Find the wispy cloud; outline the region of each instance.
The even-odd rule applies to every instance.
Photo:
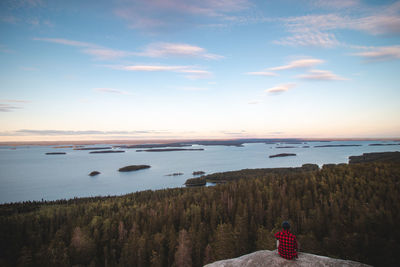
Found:
[[[332,47],[343,44],[335,38],[334,30],[350,30],[361,31],[373,35],[379,35],[383,34],[390,35],[400,35],[400,2],[398,1],[392,4],[371,8],[363,6],[364,16],[354,15],[351,12],[347,15],[333,13],[327,14],[317,14],[284,18],[280,19],[286,29],[291,35],[276,41],[274,43],[282,45],[307,46]],[[334,7],[340,9],[352,6],[359,8],[360,2],[355,0],[349,1],[344,1],[337,0],[333,1],[314,1],[314,4],[327,7]]]
[[[7,47],[7,46],[0,44],[0,52],[5,53],[10,53],[15,52]]]
[[[84,47],[98,47],[97,45],[90,43],[78,41],[65,39],[61,38],[40,38],[36,37],[32,40],[41,41],[50,42],[60,44],[71,46]]]
[[[244,73],[247,75],[262,76],[277,76],[277,74],[272,72],[263,71],[259,71],[257,72],[250,72]]]
[[[185,87],[179,87],[180,90],[187,91],[207,91],[208,89],[209,88],[201,87],[197,87],[187,86]]]
[[[288,91],[290,89],[295,87],[296,85],[292,83],[289,83],[285,84],[281,84],[274,87],[270,88],[264,91],[271,94],[276,94]]]
[[[347,80],[347,79],[335,74],[330,71],[324,70],[310,70],[309,73],[297,76],[297,78],[299,78],[309,80]]]
[[[33,38],[33,40],[42,41],[60,44],[70,46],[84,48],[80,51],[95,57],[95,59],[104,60],[108,60],[126,57],[134,54],[134,53],[126,51],[111,49],[107,48],[91,43],[72,40],[60,38]]]
[[[11,112],[20,109],[22,109],[22,107],[14,105],[17,104],[23,104],[31,102],[29,101],[24,100],[6,99],[0,99],[0,112]],[[13,103],[14,104],[9,104],[9,103]]]
[[[88,48],[90,49],[86,49],[82,50],[83,53],[94,56],[96,59],[105,60],[109,60],[121,58],[124,58],[128,56],[134,55],[134,53],[125,51],[112,49],[104,48]]]
[[[366,51],[355,53],[353,55],[359,56],[364,58],[369,61],[382,61],[395,60],[400,59],[400,45],[396,45],[394,46],[390,46],[380,47],[370,48]]]
[[[212,18],[217,21],[225,21],[231,19],[231,14],[246,9],[252,4],[247,0],[232,0],[228,1],[224,0],[205,0],[201,1],[193,0],[155,0],[151,1],[126,1],[119,5],[114,11],[115,15],[127,21],[130,28],[149,30],[176,28],[194,24],[201,24],[203,18]]]
[[[37,71],[38,69],[34,67],[27,67],[23,66],[19,68],[26,71]]]
[[[12,15],[7,15],[5,16],[0,16],[0,21],[7,23],[14,24],[16,24],[19,20],[18,18]]]
[[[166,65],[131,65],[127,66],[106,66],[115,69],[130,71],[153,72],[170,72],[181,73],[186,74],[185,77],[193,79],[208,78],[212,76],[212,73],[206,70],[199,69],[194,66],[186,66]]]
[[[320,8],[326,8],[341,9],[353,7],[360,5],[360,0],[314,0],[309,2],[313,5]]]
[[[169,131],[163,130],[148,130],[126,131],[106,131],[88,130],[84,131],[64,130],[57,130],[49,129],[43,130],[21,129],[22,130],[12,131],[0,132],[0,136],[79,136],[86,135],[101,136],[105,137],[114,135],[118,135],[115,137],[121,137],[122,134],[125,137],[131,137],[136,136],[134,137],[145,135],[145,136],[152,135],[159,136],[157,135],[169,134]]]
[[[322,32],[318,31],[310,31],[306,32],[299,32],[292,35],[272,42],[279,45],[292,46],[303,46],[324,47],[333,47],[339,45],[339,41],[338,41],[333,33]]]
[[[259,104],[262,102],[258,101],[251,101],[246,104],[253,105]]]
[[[301,68],[305,68],[312,67],[319,64],[323,63],[325,61],[318,59],[310,58],[308,59],[303,59],[292,61],[286,65],[275,67],[270,68],[268,69],[274,71],[285,70]]]
[[[32,102],[27,100],[23,100],[7,99],[0,99],[0,102],[16,103],[29,103]]]
[[[14,105],[0,103],[0,112],[8,112],[15,111],[17,109],[21,109],[21,107],[13,106]]]
[[[131,95],[131,93],[124,91],[119,90],[111,88],[94,88],[93,90],[97,92],[104,93],[120,94],[123,95]]]
[[[85,42],[60,38],[34,38],[34,40],[54,43],[82,48],[81,52],[95,57],[95,59],[104,60],[109,60],[133,56],[148,57],[153,57],[155,58],[176,56],[181,57],[195,57],[214,60],[223,58],[223,56],[206,52],[208,51],[201,47],[193,45],[181,43],[155,43],[148,45],[142,52],[127,51],[107,48],[96,44]]]
[[[136,54],[141,56],[156,57],[168,57],[173,56],[196,57],[208,59],[220,59],[224,57],[219,55],[208,53],[205,49],[201,47],[188,44],[180,43],[152,43],[142,52]]]

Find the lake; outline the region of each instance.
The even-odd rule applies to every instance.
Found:
[[[194,145],[189,148],[203,148],[204,151],[143,152],[136,152],[137,149],[124,149],[126,153],[104,154],[92,154],[85,150],[74,150],[70,148],[55,148],[51,146],[28,146],[12,147],[0,146],[0,203],[34,200],[52,200],[79,197],[114,195],[119,195],[143,190],[182,187],[187,178],[193,178],[192,171],[204,171],[208,174],[218,172],[237,170],[249,168],[298,167],[306,163],[314,163],[321,166],[328,163],[348,163],[348,156],[371,152],[400,151],[400,145],[376,146],[369,146],[369,144],[383,144],[400,143],[393,141],[333,141],[329,142],[305,142],[301,144],[291,144],[279,143],[275,144],[255,143],[246,144],[242,147],[228,146],[208,146]],[[152,165],[150,169],[124,173],[118,172],[119,168],[129,165],[138,165],[140,164]],[[296,153],[298,156],[269,158],[271,154]],[[356,144],[361,146],[347,147],[314,147],[321,145],[347,145]],[[44,155],[48,152],[66,152],[66,155]],[[90,172],[96,170],[102,173],[93,177],[87,176]],[[173,173],[185,173],[179,176],[165,176]],[[294,146],[294,148],[276,148],[280,146]]]

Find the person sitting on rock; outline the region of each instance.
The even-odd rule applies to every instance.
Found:
[[[278,251],[279,255],[283,258],[290,260],[297,258],[298,256],[297,249],[298,251],[298,245],[296,236],[290,232],[290,226],[289,222],[285,221],[282,224],[282,226],[283,230],[275,234],[276,240],[277,238]]]

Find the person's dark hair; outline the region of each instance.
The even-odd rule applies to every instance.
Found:
[[[286,230],[290,229],[290,225],[288,221],[284,221],[282,224],[282,228]]]

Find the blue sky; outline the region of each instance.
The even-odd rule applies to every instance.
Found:
[[[140,1],[134,0],[86,1],[4,0],[0,4],[0,141],[104,139],[221,138],[256,137],[270,138],[297,137],[326,138],[394,138],[400,136],[400,1],[325,0],[284,0],[276,1],[228,0],[170,0]]]

